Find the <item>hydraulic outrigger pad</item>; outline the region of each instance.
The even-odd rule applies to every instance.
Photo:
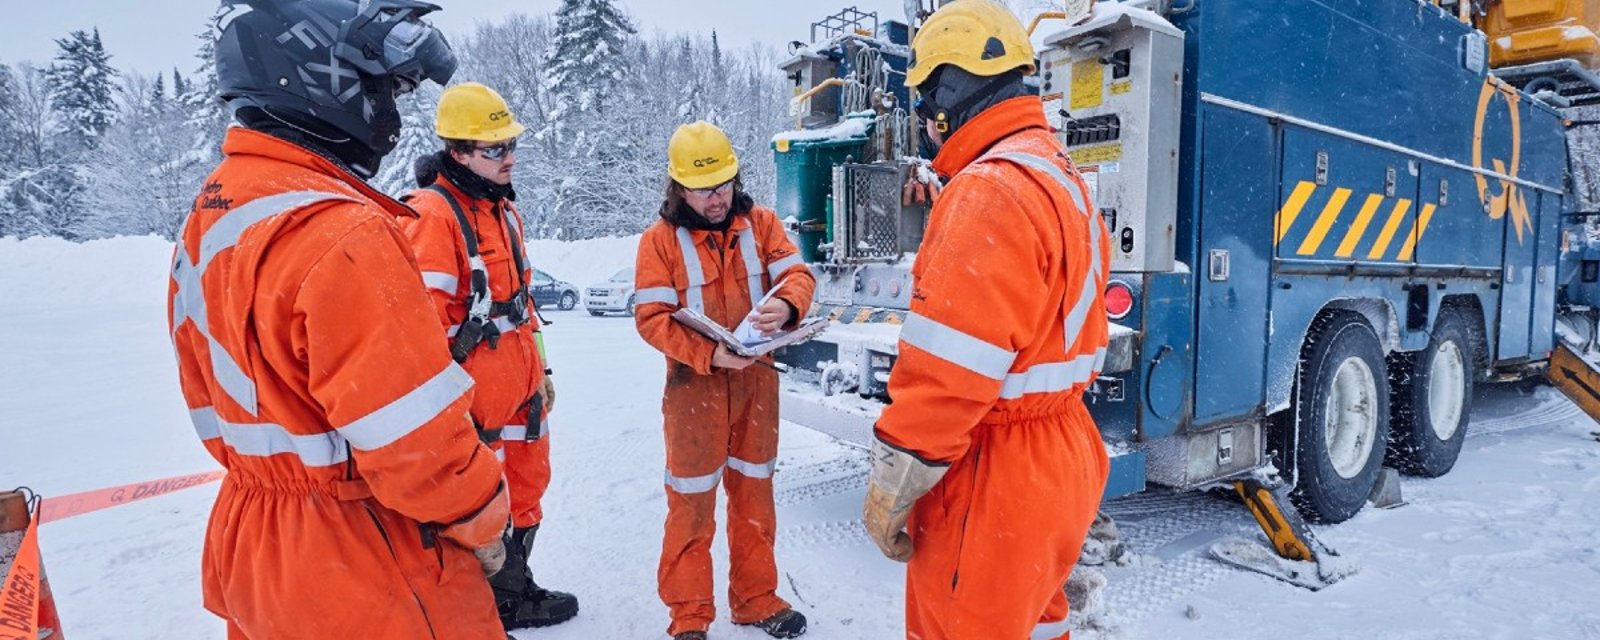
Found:
[[[1579,356],[1567,344],[1557,344],[1551,356],[1546,376],[1551,383],[1593,419],[1600,422],[1600,372],[1595,371],[1595,366]]]
[[[1214,557],[1225,563],[1264,574],[1279,580],[1315,591],[1319,590],[1355,573],[1355,566],[1318,540],[1289,501],[1285,484],[1270,488],[1261,481],[1253,478],[1234,482],[1234,486],[1265,534],[1272,548],[1271,553],[1257,541],[1235,538],[1217,543],[1211,549]]]

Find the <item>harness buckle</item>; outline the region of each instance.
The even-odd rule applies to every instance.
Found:
[[[486,326],[492,329],[492,324],[486,324],[483,319],[475,317],[468,317],[460,326],[450,345],[450,350],[453,360],[459,364],[465,362],[473,349],[484,339]]]

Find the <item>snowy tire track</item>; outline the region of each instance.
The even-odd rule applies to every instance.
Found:
[[[781,528],[777,537],[776,547],[786,551],[794,551],[824,548],[836,548],[867,544],[872,544],[866,533],[863,521],[859,520],[824,522]]]

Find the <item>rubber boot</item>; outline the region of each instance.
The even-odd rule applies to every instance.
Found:
[[[807,620],[804,615],[794,609],[790,608],[778,612],[764,620],[753,623],[737,623],[746,626],[755,626],[774,638],[794,638],[804,634],[807,629]]]
[[[528,562],[539,525],[531,527],[513,529],[506,542],[507,558],[503,569],[489,579],[503,626],[508,630],[555,625],[573,618],[578,613],[579,607],[576,597],[571,594],[543,589],[532,578]]]

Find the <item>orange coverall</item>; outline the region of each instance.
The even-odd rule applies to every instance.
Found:
[[[183,229],[169,284],[169,308],[183,394],[204,447],[228,470],[211,514],[203,556],[203,597],[206,608],[227,620],[229,638],[377,638],[430,639],[504,637],[484,573],[471,551],[499,538],[509,515],[500,465],[474,434],[466,413],[471,401],[471,380],[439,343],[437,320],[395,219],[412,213],[314,152],[258,132],[234,127],[223,142],[224,161],[208,179]]]
[[[790,606],[775,593],[778,584],[774,552],[776,520],[771,479],[778,449],[778,383],[776,371],[758,365],[737,371],[711,367],[716,343],[671,318],[672,311],[688,305],[726,327],[735,327],[775,282],[783,281],[775,295],[796,309],[795,323],[808,312],[816,282],[772,210],[756,207],[745,213],[735,213],[727,231],[693,230],[658,220],[641,238],[636,263],[636,323],[642,338],[667,356],[667,377],[663,400],[668,510],[658,575],[660,595],[674,619],[667,633],[706,629],[715,617],[710,549],[715,530],[715,490],[720,482],[727,489],[730,560],[729,597],[734,623],[759,622]]]
[[[489,438],[492,446],[502,458],[509,485],[514,526],[522,529],[542,522],[541,502],[551,479],[548,406],[541,413],[537,429],[530,432],[528,418],[532,396],[542,383],[546,366],[540,355],[535,334],[540,327],[531,296],[524,312],[530,321],[514,328],[504,317],[493,318],[502,332],[494,349],[485,341],[471,351],[463,366],[476,383],[471,416]],[[402,223],[448,338],[453,338],[467,315],[471,271],[463,234],[454,212],[441,195],[429,189],[418,189],[406,198],[419,217]],[[469,196],[441,174],[435,183],[450,191],[471,223],[488,276],[491,298],[496,301],[509,300],[520,286],[532,280],[531,267],[525,264],[520,279],[510,243],[521,239],[522,218],[508,200],[497,203]],[[512,225],[509,232],[502,211]]]
[[[1063,589],[1100,502],[1108,471],[1108,458],[1081,396],[1103,364],[1109,331],[1102,297],[1109,270],[1109,242],[1103,221],[1087,199],[1088,190],[1047,125],[1040,99],[1032,96],[1002,101],[958,129],[940,150],[933,165],[939,174],[953,177],[935,205],[914,268],[915,290],[888,388],[892,399],[875,427],[880,438],[930,463],[951,465],[943,479],[915,504],[906,527],[915,547],[907,571],[907,637],[919,639],[1026,638],[1037,623],[1062,621],[1068,613]]]

